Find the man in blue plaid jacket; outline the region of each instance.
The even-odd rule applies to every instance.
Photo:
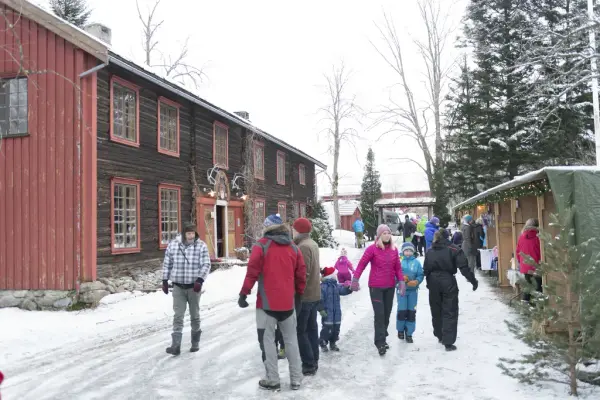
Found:
[[[166,348],[167,354],[180,355],[184,317],[188,303],[189,305],[191,329],[191,352],[198,352],[201,332],[200,325],[200,294],[202,286],[210,271],[210,257],[206,244],[200,240],[193,223],[186,223],[183,230],[182,234],[170,242],[166,250],[163,266],[163,278],[162,289],[165,294],[169,294],[168,279],[173,282],[173,307],[174,311],[172,341],[171,346]]]

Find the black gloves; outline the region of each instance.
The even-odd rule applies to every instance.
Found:
[[[162,283],[162,291],[166,294],[168,295],[169,291],[168,280],[163,280]]]
[[[239,296],[238,303],[239,307],[244,308],[248,307],[249,305],[249,304],[246,300],[247,296],[246,295],[240,294]]]
[[[478,287],[478,282],[476,279],[472,282],[473,290],[474,291],[476,291]]]

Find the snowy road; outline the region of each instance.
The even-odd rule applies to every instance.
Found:
[[[250,308],[243,310],[237,307],[235,295],[241,284],[244,271],[224,271],[230,279],[225,298],[202,308],[202,336],[200,353],[189,353],[189,324],[186,331],[184,353],[175,358],[163,352],[170,339],[171,317],[167,312],[170,306],[169,297],[160,294],[165,313],[152,320],[129,324],[124,321],[116,324],[114,329],[104,328],[97,334],[90,333],[61,345],[46,344],[46,350],[23,357],[0,357],[0,367],[7,377],[2,394],[3,400],[86,399],[258,399],[266,398],[289,399],[451,399],[565,399],[563,388],[548,387],[541,390],[524,386],[504,375],[496,366],[498,358],[525,351],[526,347],[510,334],[503,321],[509,310],[496,299],[484,278],[480,278],[480,289],[474,293],[463,277],[459,275],[461,310],[459,324],[458,351],[447,353],[432,335],[426,287],[420,290],[415,343],[411,345],[397,340],[393,320],[389,327],[391,351],[383,358],[379,356],[372,342],[372,312],[367,289],[343,298],[344,317],[339,345],[343,352],[322,354],[317,376],[305,378],[302,389],[297,392],[290,391],[286,360],[279,361],[283,389],[279,394],[266,393],[257,389],[257,382],[263,370],[256,335],[253,302]],[[349,255],[356,260],[359,253],[354,249]],[[367,272],[361,282],[366,287]],[[73,330],[63,327],[66,335]],[[35,340],[43,341],[49,340],[42,336]]]

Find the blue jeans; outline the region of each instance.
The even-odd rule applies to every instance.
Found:
[[[418,297],[418,290],[407,290],[404,296],[397,295],[398,310],[397,311],[397,331],[400,332],[406,331],[407,336],[412,336],[416,327],[416,308]]]
[[[317,367],[319,359],[319,336],[317,318],[319,301],[315,302],[302,302],[297,319],[297,333],[300,352],[303,367],[306,368]]]

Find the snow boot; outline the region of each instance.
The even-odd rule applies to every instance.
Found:
[[[445,350],[448,351],[453,351],[457,350],[457,347],[454,345],[445,345]]]
[[[266,390],[275,391],[280,391],[281,388],[280,383],[272,383],[265,379],[261,379],[259,382],[259,387]]]
[[[413,339],[412,336],[407,335],[406,338],[406,342],[409,343],[413,343]]]
[[[290,388],[291,386],[291,390],[299,390],[301,385],[299,384],[301,383],[291,383]]]
[[[329,346],[330,350],[333,351],[338,352],[340,351],[339,347],[334,343],[336,342],[331,342]]]
[[[380,356],[384,356],[385,355],[387,350],[385,346],[386,345],[382,345],[378,347],[378,351]]]
[[[174,333],[176,332],[172,333],[172,342],[171,346],[166,348],[166,353],[176,356],[180,355],[180,350],[182,337],[182,333]]]
[[[405,335],[403,330],[402,332],[398,332],[398,337],[400,340],[404,340],[405,339]]]
[[[191,337],[191,345],[190,352],[195,352],[199,351],[199,344],[200,338],[202,331],[200,330],[196,332],[192,332]]]
[[[281,348],[278,353],[278,358],[279,360],[287,358],[286,357],[285,348]]]
[[[389,344],[386,343],[388,342],[384,343],[384,346],[386,350],[389,350],[390,348]]]
[[[320,341],[319,345],[322,352],[328,352],[327,342],[323,341]]]

